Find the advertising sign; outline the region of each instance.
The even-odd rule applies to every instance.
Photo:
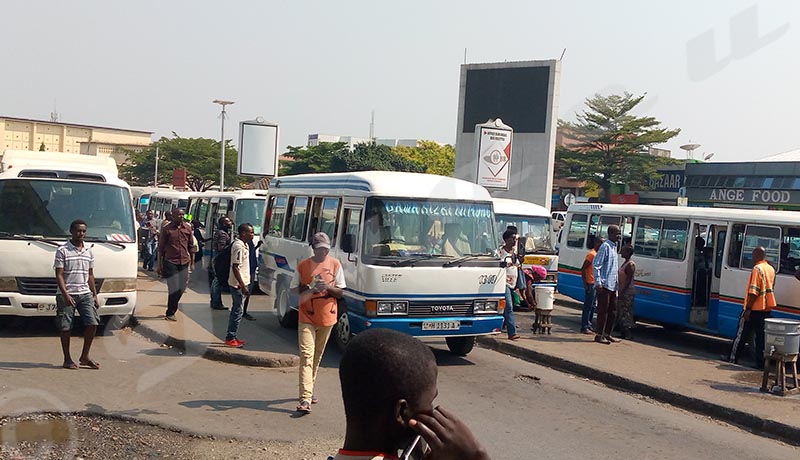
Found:
[[[238,175],[267,176],[273,177],[277,176],[278,166],[278,124],[265,122],[260,119],[240,122],[240,132],[238,162]]]
[[[173,175],[172,182],[173,188],[181,190],[185,190],[187,187],[187,170],[184,168],[174,168],[173,171]]]
[[[659,177],[650,179],[650,190],[661,192],[678,192],[680,188],[684,186],[684,170],[657,170]]]
[[[498,119],[482,125],[476,125],[478,164],[477,184],[489,189],[508,190],[509,186],[510,168],[512,149],[513,130]]]

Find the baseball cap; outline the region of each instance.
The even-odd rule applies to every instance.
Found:
[[[327,234],[323,232],[318,232],[313,235],[312,240],[312,248],[316,249],[317,248],[325,248],[330,249],[331,245],[330,240]]]

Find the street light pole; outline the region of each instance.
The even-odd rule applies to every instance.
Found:
[[[226,106],[229,105],[234,104],[234,101],[220,100],[214,100],[213,103],[221,105],[221,112],[220,116],[221,120],[221,135],[220,139],[221,149],[220,180],[219,184],[220,191],[224,191],[224,178],[225,156],[224,124],[226,116]]]
[[[155,161],[154,182],[154,187],[158,187],[158,171],[159,151],[159,147],[157,144],[156,148],[155,157]]]

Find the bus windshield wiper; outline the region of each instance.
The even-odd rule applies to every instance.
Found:
[[[59,242],[49,238],[45,238],[44,236],[38,235],[21,234],[6,232],[0,232],[0,238],[9,239],[18,239],[31,242],[40,242],[51,245],[57,247],[61,245]]]
[[[475,253],[473,254],[467,254],[461,257],[444,263],[442,267],[450,267],[455,265],[459,265],[465,261],[477,258],[481,256],[490,256],[487,254]]]
[[[433,258],[442,257],[451,257],[451,256],[440,254],[420,254],[413,257],[407,259],[399,260],[392,266],[398,267],[412,265],[417,262]]]
[[[85,242],[100,243],[108,244],[117,247],[124,249],[127,247],[122,243],[115,241],[106,240],[99,238],[85,238],[84,240]]]

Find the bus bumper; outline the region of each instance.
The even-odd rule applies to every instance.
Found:
[[[55,307],[56,301],[54,296],[44,296],[26,295],[15,292],[0,292],[0,316],[45,317],[54,317],[56,313]],[[116,293],[102,293],[97,295],[100,306],[97,313],[101,316],[122,315],[129,315],[133,313],[136,302],[136,292],[120,292]]]
[[[503,323],[503,316],[495,315],[472,317],[447,317],[425,318],[391,317],[368,317],[348,312],[352,332],[357,334],[368,329],[377,328],[390,329],[416,337],[447,337],[488,335],[500,333]],[[422,330],[423,322],[433,322],[437,323],[458,322],[458,329],[444,330]]]

